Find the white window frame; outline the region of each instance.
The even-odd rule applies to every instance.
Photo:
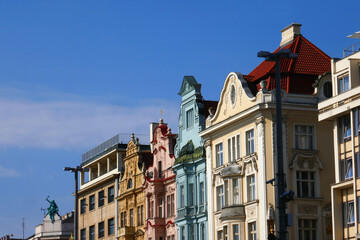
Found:
[[[228,151],[228,162],[233,162],[240,158],[240,134],[236,134],[238,135],[231,136],[231,137],[227,139]]]
[[[316,125],[314,124],[299,123],[295,123],[294,126],[294,147],[295,149],[304,150],[315,150],[316,148],[315,143],[316,145]],[[303,127],[307,128],[306,129],[305,133],[300,131],[299,130]],[[305,146],[302,146],[302,139],[305,138]],[[309,128],[312,132],[310,133]]]
[[[216,166],[214,167],[218,168],[216,167],[221,167],[224,163],[224,159],[223,152],[224,148],[223,147],[223,142],[218,142],[220,143],[215,144],[215,152],[216,164],[215,162]],[[221,145],[221,150],[220,148]]]
[[[249,155],[255,152],[255,130],[256,129],[252,128],[246,131],[245,132],[245,139],[246,151],[246,155]],[[251,135],[250,133],[252,133],[252,137]]]
[[[248,239],[251,240],[257,240],[257,225],[256,221],[251,221],[250,223],[250,221],[247,223],[248,227]],[[256,226],[255,227],[253,230],[252,226]]]
[[[246,176],[247,186],[247,200],[248,202],[255,201],[257,196],[256,191],[256,175],[255,173],[251,173]],[[254,181],[252,182],[250,181],[251,179],[252,177]]]
[[[240,240],[240,225],[238,224],[232,224],[232,239],[235,240]],[[234,226],[238,227],[237,228],[237,232],[235,232],[235,230]]]
[[[345,92],[351,89],[351,83],[349,75],[349,73],[344,73],[346,74],[343,74],[337,77],[338,90],[338,94],[344,93]]]
[[[225,201],[224,196],[224,187],[223,185],[219,185],[217,186],[216,187],[216,211],[220,211],[224,206],[225,202],[223,201]],[[221,192],[220,190],[221,188]]]
[[[240,184],[240,179],[238,178],[233,178],[231,179],[232,184],[232,188],[230,189],[233,189],[232,200],[233,202],[232,203],[233,205],[237,205],[241,204],[241,200],[240,191],[241,193]],[[238,186],[236,188],[234,182],[237,181]],[[237,200],[236,198],[237,195]]]

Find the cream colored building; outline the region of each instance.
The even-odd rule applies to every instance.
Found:
[[[278,200],[275,187],[265,182],[276,177],[276,148],[275,79],[273,62],[263,62],[248,75],[232,72],[226,78],[221,93],[217,110],[208,117],[205,130],[199,133],[205,140],[207,172],[208,218],[209,240],[241,240],[267,239],[270,228],[279,231],[278,217],[276,209]],[[293,24],[282,30],[281,46],[275,52],[282,48],[288,49],[300,55],[297,60],[282,60],[282,113],[284,169],[286,176],[287,189],[295,192],[294,200],[288,204],[287,212],[289,216],[288,239],[300,240],[331,239],[331,224],[330,185],[334,179],[334,172],[332,150],[332,122],[317,122],[317,102],[326,97],[323,92],[324,82],[331,81],[330,75],[325,73],[330,71],[330,58],[300,34],[300,24]],[[262,49],[254,49],[254,58],[257,51]]]
[[[78,236],[80,240],[86,240],[105,239],[114,240],[119,238],[120,221],[119,206],[117,198],[120,194],[119,186],[121,173],[123,173],[125,168],[124,159],[126,156],[126,151],[128,146],[128,142],[131,138],[130,134],[118,134],[82,155],[82,167],[90,169],[88,173],[81,172],[80,179],[80,186],[78,195],[79,201],[78,230],[79,228]],[[141,142],[149,142],[148,136],[141,136]]]
[[[331,66],[332,82],[329,82],[332,87],[332,95],[334,96],[327,100],[320,102],[318,106],[320,122],[329,122],[332,124],[334,140],[333,143],[334,149],[335,183],[331,185],[332,203],[332,211],[333,233],[334,239],[360,239],[360,170],[359,147],[360,141],[359,132],[360,128],[359,123],[360,97],[360,53],[358,50],[360,45],[359,43],[356,52],[350,52],[350,54],[342,59],[333,59]]]

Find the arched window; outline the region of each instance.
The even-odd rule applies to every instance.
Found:
[[[132,179],[130,179],[128,180],[127,189],[129,189],[133,187]]]
[[[325,82],[324,85],[323,89],[324,95],[324,96],[328,98],[332,97],[332,84],[329,80],[328,82]]]

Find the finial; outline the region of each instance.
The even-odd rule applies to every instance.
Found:
[[[131,135],[131,140],[134,141],[135,141],[135,137],[133,132]]]

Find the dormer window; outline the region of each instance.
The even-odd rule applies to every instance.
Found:
[[[194,123],[194,110],[192,107],[191,109],[186,111],[186,127],[187,129],[193,127]]]
[[[329,81],[324,83],[323,92],[325,97],[327,98],[331,98],[332,96],[332,83]]]
[[[344,75],[340,77],[338,77],[338,88],[339,94],[349,90],[350,89],[349,82],[349,75]]]

